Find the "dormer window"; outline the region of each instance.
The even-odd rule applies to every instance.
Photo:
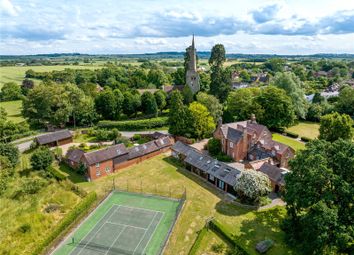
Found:
[[[229,145],[230,145],[230,148],[233,148],[233,143],[231,141]]]

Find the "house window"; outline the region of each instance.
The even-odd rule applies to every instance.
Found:
[[[100,163],[96,163],[96,166],[97,168],[100,167]]]
[[[101,174],[100,170],[98,168],[96,171],[96,176],[100,176]]]
[[[232,158],[235,158],[234,153],[233,151],[232,154]]]
[[[233,144],[234,143],[230,142],[230,148],[233,148]]]
[[[105,170],[107,173],[110,172],[110,167],[106,167]]]
[[[223,181],[219,180],[218,182],[218,186],[220,189],[224,189],[224,185],[225,185]]]
[[[214,181],[215,178],[213,177],[215,176],[209,175],[209,180]]]

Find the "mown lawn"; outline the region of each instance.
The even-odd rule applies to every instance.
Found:
[[[81,201],[81,198],[71,190],[72,186],[67,182],[58,182],[53,179],[48,179],[41,176],[37,171],[23,170],[29,167],[29,160],[30,154],[23,154],[20,162],[17,167],[15,175],[7,181],[8,186],[4,194],[0,195],[0,254],[17,255],[22,254],[31,255],[42,239],[46,238],[56,227],[59,221]],[[29,178],[35,178],[40,180],[46,184],[35,194],[22,194],[18,192],[24,189],[23,181]],[[50,212],[45,212],[45,209],[51,204],[55,204],[59,206],[57,210]]]
[[[273,140],[280,142],[287,145],[291,147],[296,151],[301,150],[305,148],[305,144],[304,143],[289,137],[281,135],[282,134],[273,133],[272,136]]]
[[[14,101],[0,102],[0,107],[2,107],[6,110],[7,114],[7,119],[17,123],[21,122],[25,120],[22,115],[21,113],[22,107],[22,102],[21,100],[18,100]]]
[[[300,122],[296,125],[291,127],[286,129],[286,130],[297,134],[301,137],[307,137],[313,139],[317,138],[319,135],[319,123],[311,122]]]
[[[165,155],[160,155],[137,165],[132,166],[112,175],[93,182],[78,183],[78,185],[88,191],[95,191],[102,195],[114,184],[119,188],[140,191],[141,186],[143,192],[158,193],[162,195],[177,194],[182,192],[185,186],[187,193],[187,199],[184,208],[171,236],[165,254],[187,254],[195,240],[197,233],[204,225],[208,218],[214,217],[226,226],[233,233],[239,238],[240,242],[244,244],[244,248],[251,254],[257,254],[254,248],[257,243],[265,238],[269,238],[275,241],[276,245],[269,251],[268,255],[278,255],[295,254],[292,250],[287,247],[284,242],[284,234],[280,229],[279,224],[285,213],[285,209],[276,208],[262,212],[257,212],[234,205],[223,200],[225,195],[200,179],[196,176],[181,168],[176,161]]]
[[[228,243],[227,243],[219,236],[213,231],[209,230],[203,238],[200,244],[200,248],[199,249],[196,253],[196,255],[207,255],[205,254],[212,255],[221,255],[226,254],[227,250],[232,248],[230,247]],[[216,245],[220,245],[220,244],[224,247],[223,251],[221,253],[217,253],[217,252],[213,250],[213,246]]]

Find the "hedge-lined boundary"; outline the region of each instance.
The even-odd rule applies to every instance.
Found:
[[[196,254],[196,253],[200,247],[202,241],[206,234],[208,230],[206,226],[204,226],[198,233],[197,237],[190,250],[188,254],[188,255],[192,255]]]
[[[95,203],[97,199],[97,194],[94,192],[90,192],[82,201],[65,216],[51,233],[43,240],[40,243],[33,252],[33,255],[43,254],[48,251],[48,249],[52,246],[51,244],[58,240],[68,232],[73,224],[78,221],[87,214],[91,210],[89,210]]]
[[[225,229],[219,222],[214,219],[215,220],[210,221],[209,224],[210,229],[211,229],[218,233],[226,240],[230,243],[233,244],[235,251],[236,249],[238,253],[236,254],[241,255],[249,255],[249,254],[238,242],[233,235],[226,230]]]
[[[67,179],[67,176],[62,173],[55,168],[50,166],[49,168],[48,166],[48,170],[57,180],[61,181]]]
[[[302,138],[301,136],[301,141],[305,142],[309,142],[313,140],[313,139],[303,136]]]
[[[293,138],[297,138],[300,136],[298,134],[293,132],[287,131],[283,132],[288,136]]]
[[[121,131],[130,131],[143,130],[161,127],[167,126],[168,124],[168,117],[158,117],[156,118],[144,119],[138,120],[116,121],[110,121],[106,120],[98,122],[98,127],[105,128],[116,128]]]

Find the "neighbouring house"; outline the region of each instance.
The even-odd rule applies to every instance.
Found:
[[[283,190],[285,186],[285,176],[289,171],[289,170],[281,168],[266,162],[267,163],[263,163],[262,166],[256,171],[259,171],[267,175],[271,183],[272,189],[274,192],[278,192]]]
[[[329,74],[325,71],[318,71],[314,73],[314,76],[317,77],[327,77],[328,75]]]
[[[39,145],[43,146],[47,146],[51,147],[58,146],[66,144],[73,142],[73,136],[69,130],[60,130],[62,131],[58,131],[43,135],[39,136],[35,138],[35,142]]]
[[[66,155],[65,160],[66,163],[73,168],[77,168],[82,162],[87,170],[87,178],[90,180],[94,180],[100,177],[105,176],[118,171],[128,166],[139,163],[154,156],[158,155],[169,150],[173,143],[173,139],[165,135],[165,136],[149,142],[129,148],[126,148],[124,144],[117,144],[103,149],[85,153],[77,149],[69,151]]]
[[[172,156],[180,160],[184,165],[187,170],[199,176],[219,189],[232,195],[236,197],[236,192],[234,188],[238,178],[242,171],[222,162],[219,161],[207,155],[203,154],[194,148],[179,141],[177,141],[171,148],[172,152]]]
[[[258,124],[254,115],[253,114],[251,120],[231,123],[223,124],[222,125],[220,120],[218,126],[213,136],[221,141],[222,148],[222,152],[233,158],[235,161],[239,161],[250,160],[248,161],[258,160],[271,157],[277,166],[287,168],[289,160],[294,157],[295,151],[290,147],[284,144],[272,140],[272,135],[266,126]]]

